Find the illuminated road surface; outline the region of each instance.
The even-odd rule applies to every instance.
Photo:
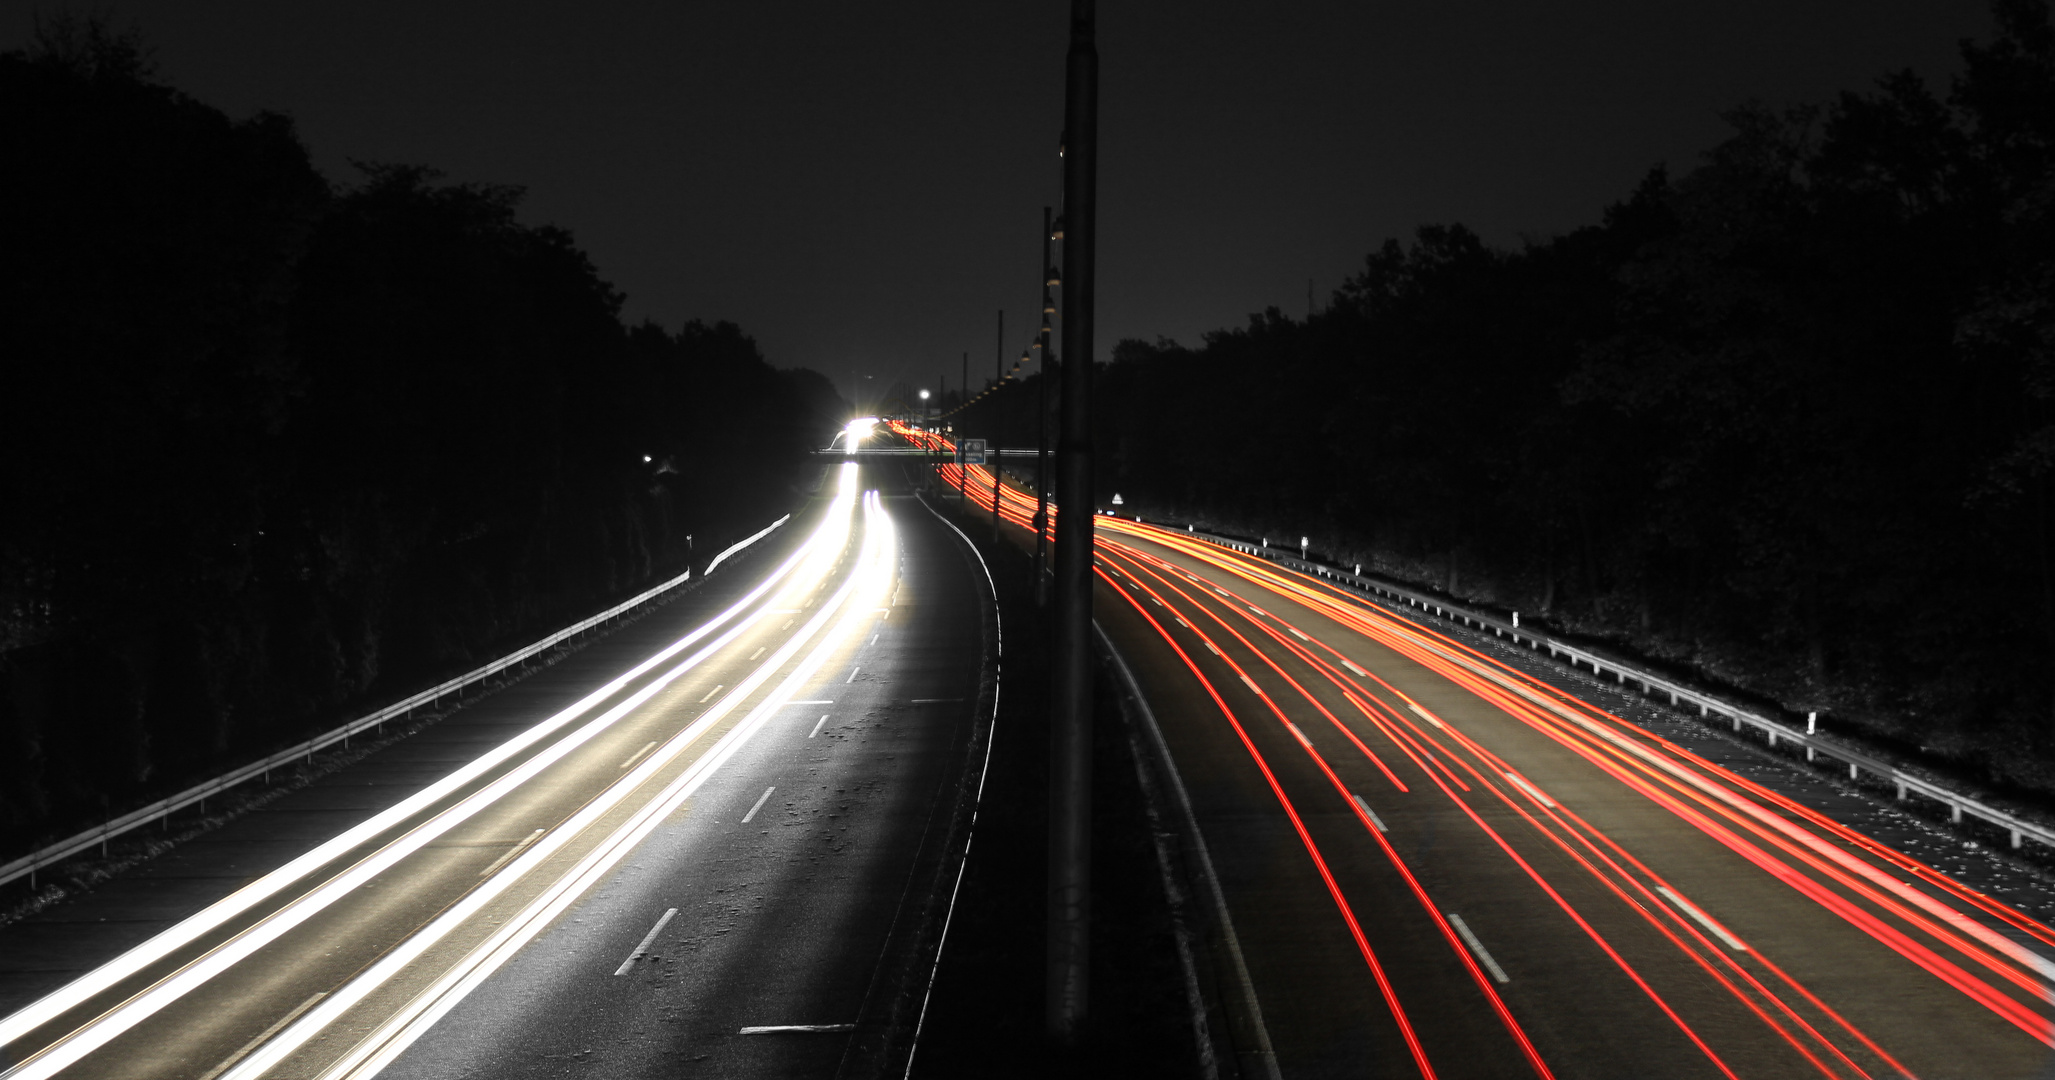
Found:
[[[1097,619],[1137,676],[1191,799],[1218,877],[1274,1059],[1264,1060],[1250,1009],[1232,1018],[1245,1074],[1286,1076],[1837,1077],[2009,1078],[2053,1075],[2055,931],[1812,809],[1330,584],[1153,525],[1098,517]],[[1027,529],[1034,502],[1006,488],[1000,512]],[[991,474],[971,468],[970,497],[990,510]]]
[[[741,602],[646,662],[498,749],[0,1022],[8,1076],[197,1078],[558,1075],[569,1060],[608,1075],[824,1076],[878,1059],[908,1024],[905,989],[925,978],[921,952],[971,750],[984,728],[973,717],[989,620],[979,609],[985,582],[956,537],[915,502],[865,492],[854,464],[830,476],[833,497],[794,524],[811,531]]]

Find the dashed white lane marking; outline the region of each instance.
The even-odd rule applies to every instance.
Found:
[[[1556,806],[1555,802],[1529,783],[1525,779],[1510,771],[1505,771],[1504,776],[1544,806],[1552,808]]]
[[[1219,649],[1209,640],[1203,642],[1208,650],[1217,656],[1222,655]]]
[[[880,635],[875,633],[874,633],[868,644],[871,646],[875,646]]]
[[[750,661],[754,661],[761,657],[766,650],[766,647],[761,646],[747,659]]]
[[[740,1028],[738,1034],[745,1035],[801,1034],[814,1033],[836,1033],[853,1031],[855,1024],[828,1024],[826,1025],[780,1025],[748,1026]]]
[[[819,734],[828,718],[830,714],[823,714],[807,737],[810,739]]]
[[[1286,629],[1300,640],[1310,642],[1312,639],[1294,627],[1287,626]]]
[[[796,614],[801,613],[802,609],[770,609],[770,613]]]
[[[1446,729],[1446,725],[1441,721],[1439,717],[1415,703],[1408,702],[1409,709],[1436,726]]]
[[[667,910],[613,974],[618,977],[629,972],[637,960],[645,954],[663,929],[678,913],[678,909],[674,907]]]
[[[708,701],[723,688],[723,685],[716,685],[703,697],[699,699],[699,703],[704,703]]]
[[[792,627],[794,620],[787,619],[781,627],[781,631],[788,630]]]
[[[511,860],[523,852],[528,847],[541,838],[545,830],[537,829],[530,834],[501,856],[479,874],[480,878],[488,877]]]
[[[852,683],[857,674],[860,670],[860,665],[852,666],[852,670],[845,682],[845,684]]]
[[[1287,720],[1286,725],[1294,737],[1305,747],[1310,750],[1314,747],[1310,740],[1301,729]]]
[[[1346,659],[1342,660],[1343,665],[1356,675],[1363,677],[1368,677],[1369,673],[1352,662]]]
[[[1459,915],[1449,912],[1446,917],[1478,959],[1496,981],[1502,984],[1509,983],[1509,977],[1497,963]]]
[[[1747,946],[1720,925],[1712,920],[1697,907],[1663,886],[1657,886],[1657,892],[1733,949],[1737,951],[1747,951]]]
[[[1250,605],[1249,611],[1257,616],[1268,617],[1268,613],[1259,608]]]
[[[1388,828],[1369,805],[1357,794],[1351,793],[1351,798],[1380,832],[1389,832]]]
[[[775,790],[774,786],[767,788],[740,821],[745,824],[749,823],[762,807]]]
[[[787,706],[796,705],[820,705],[824,704],[829,705],[835,704],[834,700],[822,699],[794,699],[782,703]]]
[[[1179,625],[1190,629],[1190,624],[1185,621],[1181,617],[1177,617],[1176,620]]]
[[[657,741],[651,741],[622,762],[618,768],[624,770],[630,767],[657,746]]]
[[[1251,691],[1260,695],[1262,694],[1261,689],[1248,675],[1244,674],[1239,677]]]
[[[940,698],[910,699],[911,703],[916,704],[947,703],[961,703],[964,699],[960,697],[952,698]]]
[[[212,1080],[226,1071],[259,1046],[264,1043],[326,996],[326,992],[320,992],[313,995],[285,1016],[277,1021],[202,1076],[199,1080]]]

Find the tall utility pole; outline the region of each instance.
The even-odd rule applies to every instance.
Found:
[[[994,431],[989,455],[993,479],[992,502],[992,538],[995,546],[1000,538],[1000,503],[1003,421],[1003,413],[1000,409],[998,388],[1004,377],[1005,349],[1003,308],[998,312],[993,399]]]
[[[1046,607],[1048,599],[1048,557],[1047,530],[1050,480],[1048,427],[1049,385],[1053,376],[1051,340],[1047,329],[1052,316],[1047,272],[1050,265],[1050,245],[1052,237],[1052,208],[1044,206],[1041,254],[1037,277],[1043,281],[1042,332],[1038,335],[1041,354],[1041,368],[1038,379],[1036,480],[1037,510],[1034,520],[1035,534],[1035,565],[1036,599],[1038,606]]]
[[[1091,442],[1091,388],[1093,361],[1097,60],[1094,0],[1071,0],[1065,107],[1063,288],[1065,301],[1062,331],[1063,380],[1057,470],[1066,508],[1059,515],[1055,555],[1050,806],[1046,1023],[1051,1040],[1072,1047],[1082,1039],[1088,1014],[1092,672],[1090,658],[1095,484]]]
[[[957,446],[956,458],[960,466],[959,483],[957,487],[960,514],[965,512],[967,496],[967,466],[962,466],[961,460],[962,454],[960,447],[964,436],[964,432],[958,429],[955,433]],[[961,364],[961,383],[963,399],[958,411],[963,413],[966,420],[968,415],[965,410],[971,398],[968,392],[968,354],[967,350],[962,353]]]

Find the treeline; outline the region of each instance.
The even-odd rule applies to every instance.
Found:
[[[0,57],[0,359],[0,853],[338,722],[348,710],[404,692],[684,568],[793,504],[809,447],[824,443],[842,408],[824,377],[775,370],[735,325],[623,326],[621,300],[564,230],[519,222],[517,188],[449,182],[425,167],[370,166],[344,187],[319,176],[287,118],[267,113],[236,121],[160,82],[138,43],[90,21],[45,24],[33,46]]]
[[[1963,71],[1942,91],[1906,71],[1820,106],[1735,109],[1731,134],[1683,176],[1656,170],[1597,224],[1510,251],[1489,246],[1459,224],[1421,229],[1410,243],[1387,242],[1321,311],[1300,322],[1270,311],[1192,347],[1124,340],[1101,375],[1103,487],[1143,512],[1313,541],[1314,549],[1605,637],[1911,746],[1954,757],[1997,782],[2055,792],[2055,421],[2055,38],[2043,0],[1997,0],[1995,39],[1962,45]]]

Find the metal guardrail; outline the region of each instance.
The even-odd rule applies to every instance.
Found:
[[[2014,850],[2029,838],[2055,849],[2055,829],[2026,820],[1902,770],[1812,732],[1803,731],[1712,696],[1545,635],[1538,635],[1511,622],[1447,603],[1443,600],[1291,554],[1282,549],[1202,532],[1187,525],[1188,535],[1344,584],[1536,649],[1546,649],[1552,658],[1567,659],[1572,667],[1588,666],[1596,676],[1612,673],[1620,684],[1638,683],[1645,694],[1667,694],[1671,705],[1696,705],[1701,716],[1717,715],[1728,719],[1737,733],[1748,726],[1763,734],[1772,748],[1785,741],[1803,748],[1808,762],[1823,757],[1846,764],[1851,781],[1867,773],[1893,786],[1900,801],[1915,793],[1949,807],[1951,821],[1959,825],[1966,814],[2006,830]]]
[[[351,737],[368,729],[381,729],[385,722],[406,716],[419,706],[436,703],[444,696],[459,694],[464,687],[522,663],[586,631],[607,622],[691,579],[689,570],[598,614],[558,631],[476,669],[429,688],[269,756],[122,815],[0,866],[0,886],[27,875],[33,884],[38,870],[100,845],[103,851],[111,838],[194,805],[235,786],[296,761],[310,760],[314,752],[341,742],[346,748]],[[722,561],[773,532],[791,518],[789,514],[764,529],[720,552],[704,571],[708,574]]]

